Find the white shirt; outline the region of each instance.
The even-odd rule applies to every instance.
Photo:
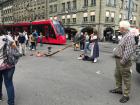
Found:
[[[24,35],[26,40],[28,40],[28,37],[27,32],[23,32],[23,36]]]

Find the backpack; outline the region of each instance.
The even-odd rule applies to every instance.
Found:
[[[6,43],[5,44],[3,49],[4,63],[11,65],[16,65],[21,55],[18,50],[17,48],[12,48],[11,46]]]
[[[17,48],[13,48],[8,42],[7,36],[6,35],[6,40],[4,45],[3,48],[3,60],[4,60],[2,64],[1,66],[0,64],[0,70],[4,70],[9,69],[13,67],[17,64],[18,61],[21,56],[21,55],[18,50]]]

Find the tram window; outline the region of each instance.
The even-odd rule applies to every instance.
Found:
[[[64,28],[62,26],[59,21],[53,21],[53,23],[58,34],[65,35]]]
[[[48,29],[46,30],[48,30],[46,34],[48,36],[52,38],[55,38],[56,40],[56,36],[54,30],[51,25],[48,25]]]
[[[44,30],[43,25],[35,25],[32,27],[34,32],[34,30],[37,30],[38,35],[40,32],[44,33],[44,32],[43,28]]]

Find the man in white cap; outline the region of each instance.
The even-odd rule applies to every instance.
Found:
[[[123,94],[123,96],[120,100],[121,103],[126,103],[129,99],[131,84],[131,73],[130,68],[132,64],[131,61],[131,57],[135,50],[135,41],[134,37],[129,30],[130,26],[130,23],[127,21],[121,21],[119,25],[120,27],[120,32],[122,33],[123,37],[120,41],[117,47],[115,48],[114,53],[115,58],[116,62],[115,78],[116,82],[116,88],[112,90],[109,91],[112,93]],[[124,85],[121,84],[125,83],[124,84]]]

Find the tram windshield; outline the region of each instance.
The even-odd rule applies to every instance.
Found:
[[[60,23],[59,21],[55,21],[54,19],[53,23],[58,34],[65,35],[64,29]]]

